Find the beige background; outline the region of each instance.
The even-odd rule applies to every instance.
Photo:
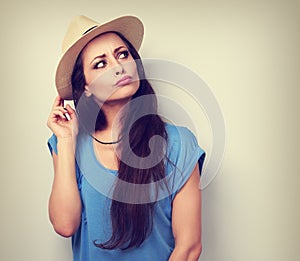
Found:
[[[124,14],[138,15],[146,25],[146,34],[141,53],[144,58],[163,58],[185,64],[201,76],[210,87],[222,109],[226,124],[226,151],[223,163],[218,175],[204,191],[203,224],[203,252],[200,261],[266,261],[299,260],[299,183],[299,102],[300,94],[299,87],[300,6],[299,1],[232,1],[217,0],[213,1],[116,1],[21,1],[11,0],[0,4],[1,98],[1,185],[0,260],[7,261],[31,260],[60,261],[71,260],[69,240],[63,239],[53,232],[47,216],[47,203],[52,181],[52,163],[45,143],[50,133],[45,124],[52,102],[56,94],[54,87],[54,73],[60,54],[60,45],[69,21],[74,14],[84,14],[102,22]],[[199,140],[202,146],[210,151],[210,132],[205,130]]]

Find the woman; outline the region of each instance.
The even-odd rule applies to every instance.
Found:
[[[72,237],[73,260],[172,260],[198,260],[201,252],[201,192],[199,188],[200,172],[205,154],[198,145],[194,136],[188,129],[163,122],[157,114],[157,104],[153,89],[145,77],[142,63],[137,52],[141,44],[143,36],[143,26],[139,19],[129,16],[121,17],[101,25],[84,16],[77,16],[71,22],[63,43],[63,55],[56,71],[56,85],[59,95],[55,100],[47,123],[53,134],[48,143],[53,159],[55,176],[49,202],[49,212],[50,220],[56,232],[65,237]],[[77,111],[68,106],[64,107],[64,100],[73,100]]]

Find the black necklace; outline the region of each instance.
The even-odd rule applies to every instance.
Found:
[[[120,139],[116,141],[108,142],[104,142],[99,140],[95,137],[91,135],[90,135],[94,140],[101,144],[106,145],[110,145],[119,143],[121,139]]]

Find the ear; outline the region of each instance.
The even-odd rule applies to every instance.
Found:
[[[85,85],[85,89],[84,93],[86,97],[90,97],[92,94],[89,89],[87,85]]]

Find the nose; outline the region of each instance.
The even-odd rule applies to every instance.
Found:
[[[123,71],[120,72],[118,69],[115,73],[116,76],[117,74],[117,76],[123,73]]]
[[[120,75],[124,73],[124,68],[122,64],[123,63],[121,63],[117,60],[116,59],[112,66],[113,74],[116,76]]]

